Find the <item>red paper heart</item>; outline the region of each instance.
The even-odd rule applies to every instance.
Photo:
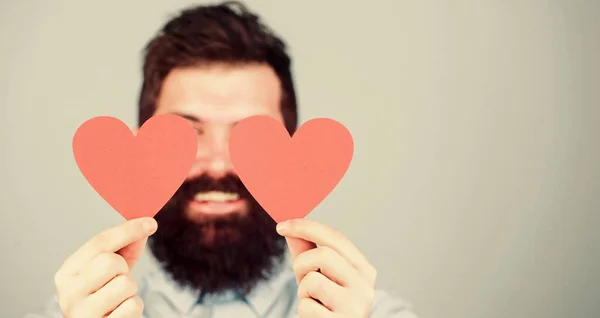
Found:
[[[127,220],[147,216],[154,216],[172,196],[185,180],[195,159],[198,145],[195,131],[187,121],[179,116],[167,114],[152,117],[142,126],[136,136],[132,132],[124,123],[113,117],[95,117],[84,122],[77,130],[73,139],[73,151],[76,162],[83,175],[100,196]]]
[[[232,130],[229,140],[230,154],[232,163],[241,180],[256,200],[276,222],[294,218],[303,218],[326,198],[344,176],[352,160],[354,148],[352,136],[345,126],[334,120],[323,118],[313,119],[303,124],[291,137],[280,122],[268,116],[253,116],[240,121]]]

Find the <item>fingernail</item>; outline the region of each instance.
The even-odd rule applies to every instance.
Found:
[[[288,223],[290,222],[284,221],[277,224],[276,229],[279,233],[280,232],[287,230],[289,224]]]
[[[145,219],[143,223],[143,228],[146,233],[151,234],[157,229],[157,222],[153,219]]]

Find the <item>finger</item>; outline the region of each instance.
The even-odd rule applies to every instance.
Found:
[[[298,283],[309,273],[315,271],[321,273],[334,282],[343,287],[365,287],[365,283],[362,277],[355,267],[351,265],[348,261],[331,248],[323,246],[307,251],[299,255],[293,262],[293,270]]]
[[[327,308],[313,299],[311,298],[303,298],[299,300],[298,309],[298,313],[300,318],[320,318],[333,317],[333,313]]]
[[[132,269],[137,262],[140,258],[143,252],[147,242],[148,236],[142,239],[134,242],[116,252],[123,257],[127,263],[129,268]]]
[[[103,316],[107,313],[113,311],[122,303],[127,299],[134,296],[137,292],[137,285],[131,276],[127,275],[119,275],[113,279],[100,289],[88,297],[84,301],[85,305],[89,308],[90,312],[99,313]]]
[[[156,221],[152,218],[139,218],[128,221],[102,232],[87,242],[66,260],[61,269],[64,273],[68,273],[72,275],[78,274],[86,264],[99,254],[106,252],[115,252],[134,242],[142,240],[155,232],[157,227]]]
[[[369,283],[374,284],[376,275],[376,271],[363,254],[358,249],[358,248],[343,235],[335,229],[314,221],[306,219],[294,219],[282,222],[277,225],[277,230],[279,234],[288,237],[302,239],[306,241],[312,242],[320,246],[326,246],[331,248],[349,261],[352,265],[358,269],[361,274]]]
[[[298,299],[308,298],[312,298],[319,301],[328,309],[335,312],[335,308],[339,308],[342,300],[347,298],[347,292],[342,287],[330,280],[322,274],[318,272],[309,272],[298,285]]]
[[[112,253],[102,253],[97,256],[81,273],[76,280],[83,283],[82,290],[85,294],[85,296],[89,295],[97,291],[114,278],[119,275],[129,274],[129,268],[124,258],[118,254]]]
[[[64,298],[69,299],[73,302],[77,302],[87,297],[99,289],[116,276],[122,274],[127,274],[129,271],[126,261],[120,256],[114,253],[102,253],[95,258],[88,266],[84,268],[80,275],[75,276],[59,286],[57,285],[58,291]]]
[[[309,250],[316,248],[316,244],[313,243],[302,239],[290,237],[285,237],[286,241],[288,245],[292,259],[296,259],[297,256]]]
[[[142,300],[138,295],[133,297],[129,298],[122,303],[113,311],[106,318],[119,318],[140,317],[143,313],[144,305]]]

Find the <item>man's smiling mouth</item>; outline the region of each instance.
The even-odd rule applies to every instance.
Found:
[[[239,194],[230,192],[214,191],[209,191],[207,192],[200,192],[195,195],[191,201],[190,199],[189,209],[192,214],[198,214],[221,215],[233,213],[242,212],[247,208],[247,200],[241,199]]]

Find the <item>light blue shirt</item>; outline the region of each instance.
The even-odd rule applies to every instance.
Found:
[[[289,318],[298,317],[297,308],[297,284],[289,261],[279,273],[269,280],[260,284],[246,297],[236,295],[232,293],[200,299],[197,291],[181,287],[169,278],[161,268],[155,266],[138,282],[139,286],[138,294],[144,302],[144,313],[143,318],[233,318],[255,317],[274,318]],[[376,290],[370,317],[375,318],[417,318],[410,310],[409,306],[399,299],[393,297],[381,290]],[[56,296],[38,313],[26,315],[25,318],[63,318]]]

